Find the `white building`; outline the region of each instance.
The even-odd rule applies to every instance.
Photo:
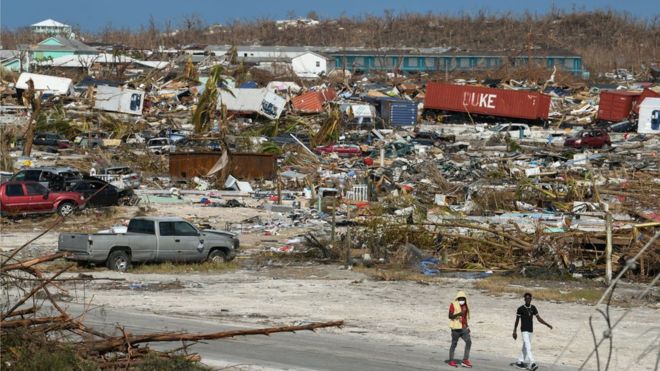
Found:
[[[72,34],[72,26],[61,23],[52,19],[46,19],[46,20],[30,25],[31,31],[38,34],[53,35],[61,35],[69,38]]]
[[[286,65],[290,66],[296,75],[302,78],[316,78],[320,75],[328,73],[328,59],[323,55],[313,51],[311,47],[264,46],[236,46],[236,54],[239,62],[252,63],[268,69],[279,68]],[[210,45],[204,50],[208,53],[218,56],[223,56],[228,54],[231,48],[229,45]]]
[[[328,71],[328,61],[326,57],[314,52],[305,52],[295,57],[291,58],[292,69],[296,75],[302,78],[314,78],[322,75],[326,75]]]
[[[305,27],[316,26],[321,23],[317,20],[305,18],[299,18],[297,19],[276,20],[276,25],[279,31],[291,27],[295,28],[300,27]]]

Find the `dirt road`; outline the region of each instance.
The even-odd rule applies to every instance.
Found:
[[[194,316],[205,319],[257,325],[266,325],[307,321],[346,320],[347,327],[334,331],[360,335],[371,341],[393,341],[411,346],[448,348],[448,330],[446,316],[448,304],[458,289],[467,290],[472,311],[471,326],[473,341],[473,354],[495,354],[513,361],[520,349],[521,343],[511,338],[515,310],[522,303],[519,298],[489,296],[473,289],[471,280],[448,279],[432,284],[374,281],[359,273],[345,270],[333,265],[266,268],[259,271],[243,270],[221,274],[121,274],[107,271],[93,273],[95,277],[123,278],[127,281],[111,284],[95,283],[87,286],[85,292],[87,300],[93,295],[95,304],[159,314]],[[558,361],[557,365],[578,366],[592,348],[592,339],[586,323],[594,308],[586,305],[535,301],[543,318],[554,326],[553,331],[539,324],[535,329],[534,352],[538,362],[545,365],[553,364],[569,339],[578,334],[573,344]],[[647,347],[657,345],[659,309],[645,307],[634,309],[616,330],[612,369],[624,370],[633,363],[635,370],[653,370],[656,362],[654,352],[640,360],[639,356]],[[612,308],[615,319],[623,312],[623,308]],[[600,321],[596,334],[601,334],[604,327]],[[597,368],[594,361],[588,367]]]

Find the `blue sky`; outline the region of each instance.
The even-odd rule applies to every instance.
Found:
[[[579,10],[608,9],[628,12],[637,17],[647,18],[659,15],[659,8],[657,0],[588,0],[584,1],[544,0],[466,0],[459,1],[421,0],[327,0],[320,1],[306,0],[247,0],[239,1],[209,0],[29,0],[0,0],[0,26],[12,29],[50,18],[72,25],[78,25],[85,31],[95,32],[110,24],[115,27],[137,28],[142,24],[146,25],[151,15],[160,26],[169,19],[176,26],[185,15],[197,14],[207,23],[226,23],[234,19],[247,20],[259,18],[284,19],[291,10],[298,16],[304,16],[313,9],[323,18],[333,18],[344,14],[351,16],[368,13],[381,15],[386,8],[397,12],[443,12],[454,14],[462,12],[473,13],[481,9],[500,13],[507,12],[520,13],[527,11],[534,13],[544,13],[553,6],[567,10],[575,8]]]

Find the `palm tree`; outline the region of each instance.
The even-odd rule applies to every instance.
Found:
[[[233,96],[233,92],[226,87],[226,82],[222,77],[224,70],[223,65],[215,65],[212,69],[208,79],[205,85],[205,89],[200,97],[196,108],[193,113],[192,122],[194,126],[194,130],[196,134],[206,134],[212,127],[214,119],[217,117],[217,104],[219,93],[218,84],[223,85],[219,88],[228,92]]]

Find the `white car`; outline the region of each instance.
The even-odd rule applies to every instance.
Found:
[[[134,133],[128,135],[123,138],[125,143],[128,144],[143,144],[147,141],[146,138],[142,135],[138,133]]]
[[[162,137],[156,138],[151,139],[147,142],[147,146],[150,151],[155,154],[164,154],[169,153],[175,151],[176,147],[169,138]]]
[[[530,127],[526,124],[518,123],[506,123],[504,124],[498,124],[494,126],[488,128],[480,133],[480,137],[485,139],[489,138],[494,135],[509,135],[513,139],[519,139],[522,131],[522,138],[531,138],[531,131]]]

